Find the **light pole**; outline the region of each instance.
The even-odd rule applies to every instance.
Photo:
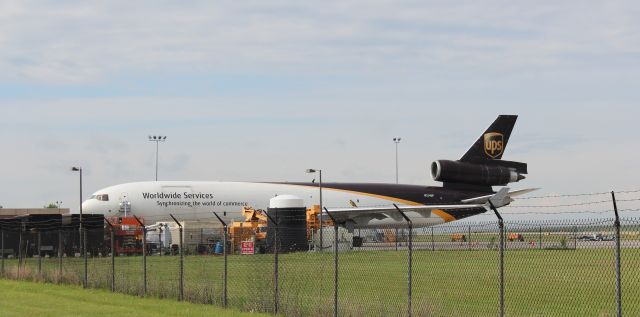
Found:
[[[394,136],[393,141],[395,144],[395,159],[396,179],[396,184],[398,184],[398,144],[400,143],[401,139],[400,137],[395,137]],[[397,227],[395,230],[395,249],[397,252],[398,248],[398,237],[399,231]]]
[[[158,158],[159,142],[165,142],[167,137],[165,136],[148,136],[148,140],[154,142],[156,142],[156,168],[155,179],[157,182],[158,178]]]
[[[315,170],[317,169],[307,169],[306,172],[309,173],[314,173],[318,172],[319,174],[319,201],[320,205],[319,218],[320,225],[319,228],[319,246],[320,252],[322,251],[323,247],[323,234],[322,230],[323,222],[323,214],[322,216],[323,210],[322,188],[322,171],[321,169]],[[336,242],[333,243],[337,243],[337,240]]]
[[[401,139],[400,137],[395,137],[394,136],[393,141],[395,144],[395,156],[396,180],[396,184],[398,184],[398,144],[400,143]]]
[[[73,166],[71,170],[74,171],[78,171],[79,173],[79,196],[80,200],[79,219],[80,247],[79,247],[81,251],[80,253],[82,254],[83,248],[83,221],[82,196],[83,198],[82,189],[82,169],[81,167],[77,167]]]

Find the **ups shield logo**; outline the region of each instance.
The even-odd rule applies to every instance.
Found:
[[[486,154],[490,157],[494,159],[502,155],[504,147],[503,134],[494,132],[484,134],[484,149]]]

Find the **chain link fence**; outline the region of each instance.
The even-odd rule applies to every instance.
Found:
[[[8,219],[0,220],[2,242],[1,275],[5,278],[78,285],[141,296],[161,297],[259,312],[296,316],[587,316],[640,316],[640,219],[629,217],[540,221],[530,220],[489,221],[474,223],[451,223],[425,228],[412,228],[410,218],[386,228],[355,228],[349,231],[326,220],[320,241],[319,230],[283,225],[283,221],[271,219],[268,227],[238,226],[214,219],[196,224],[180,221],[134,231],[133,241],[119,238],[118,227],[97,218],[83,220],[83,229],[56,219],[29,219],[29,223]],[[129,249],[140,252],[124,253],[125,242]]]

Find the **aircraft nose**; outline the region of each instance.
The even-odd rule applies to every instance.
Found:
[[[116,214],[119,209],[118,205],[111,202],[107,202],[94,200],[89,200],[83,201],[82,205],[83,213],[90,214],[101,214],[105,215]]]
[[[84,213],[93,213],[95,208],[94,209],[94,205],[90,202],[92,201],[87,200],[82,203],[83,214]]]

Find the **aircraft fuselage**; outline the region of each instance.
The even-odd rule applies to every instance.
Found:
[[[83,212],[88,213],[100,213],[106,216],[123,216],[125,209],[130,214],[145,218],[148,223],[159,221],[171,221],[169,213],[181,220],[215,220],[214,212],[218,213],[226,221],[240,218],[243,206],[267,210],[270,198],[286,194],[298,196],[304,200],[307,207],[320,204],[320,183],[230,182],[162,181],[151,181],[116,185],[99,190],[83,203]],[[388,206],[392,204],[417,205],[439,205],[459,202],[464,199],[488,194],[485,192],[474,192],[415,185],[372,183],[322,183],[323,207],[351,207],[355,204],[359,207]],[[430,217],[426,218],[416,214],[408,213],[417,226],[429,226],[459,219],[483,212],[485,209],[473,208],[450,211],[434,211]],[[372,221],[372,226],[397,226],[406,225],[390,219]]]

